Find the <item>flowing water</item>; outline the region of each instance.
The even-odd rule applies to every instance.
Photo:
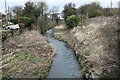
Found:
[[[61,41],[57,40],[53,37],[52,36],[52,30],[48,30],[46,33],[46,37],[48,38],[50,44],[52,44],[55,48],[57,53],[56,54],[54,57],[53,63],[48,76],[47,78],[79,78],[81,77],[80,70],[80,66],[76,59],[75,54],[74,56],[74,51],[70,48],[67,47],[67,44]]]

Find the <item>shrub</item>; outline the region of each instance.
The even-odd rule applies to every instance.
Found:
[[[48,21],[46,21],[45,17],[40,17],[37,19],[37,23],[38,27],[41,27],[37,29],[41,29],[41,33],[43,33],[48,29],[47,26]]]
[[[78,8],[79,14],[86,15],[90,18],[97,17],[98,16],[102,16],[103,15],[103,11],[102,8],[98,2],[92,2],[94,3],[87,4],[82,6]]]
[[[66,24],[68,27],[70,29],[74,27],[78,27],[77,26],[79,23],[80,19],[75,15],[70,15],[72,16],[68,16],[66,20]]]
[[[30,29],[30,25],[35,21],[31,18],[27,17],[20,17],[19,20],[20,23],[24,23],[25,25],[25,27],[29,27]]]
[[[75,4],[73,3],[69,3],[64,6],[64,10],[63,11],[65,20],[66,20],[68,16],[75,15],[77,15],[77,11],[75,7]]]
[[[11,22],[15,24],[18,24],[18,19],[10,19],[10,23]]]

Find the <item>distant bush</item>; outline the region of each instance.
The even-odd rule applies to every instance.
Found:
[[[111,16],[117,15],[118,11],[117,8],[103,8],[104,16],[108,16],[106,17]]]
[[[24,23],[25,25],[25,27],[29,27],[30,29],[30,25],[35,22],[34,21],[32,18],[26,17],[20,17],[19,19],[19,23]]]
[[[79,14],[83,15],[87,15],[90,19],[91,18],[99,16],[102,16],[103,15],[103,11],[102,8],[98,2],[92,2],[94,3],[84,5],[78,8],[78,10]]]
[[[68,27],[70,29],[74,27],[78,27],[77,26],[79,23],[80,19],[75,15],[70,15],[72,16],[68,16],[66,20],[66,24]]]
[[[15,24],[18,24],[18,19],[10,19],[10,23],[11,22]]]

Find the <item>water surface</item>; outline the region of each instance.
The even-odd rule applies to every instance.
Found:
[[[66,46],[66,43],[63,42],[58,40],[54,39],[51,34],[52,34],[52,30],[48,30],[46,33],[46,37],[48,38],[50,44],[52,44],[55,48],[57,53],[56,54],[51,68],[49,74],[47,78],[79,78],[81,77],[80,72],[80,66],[77,60],[76,59],[75,54],[74,56],[74,51]]]

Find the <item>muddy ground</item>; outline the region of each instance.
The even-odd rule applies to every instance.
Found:
[[[1,59],[2,65],[1,67],[0,65],[0,70],[1,68],[3,73],[2,76],[4,78],[39,78],[37,79],[42,78],[42,79],[45,78],[48,74],[48,72],[50,68],[52,63],[53,57],[55,55],[55,51],[53,47],[48,42],[46,38],[39,33],[39,31],[26,31],[21,34],[22,35],[17,35],[10,38],[9,38],[2,43],[3,47],[2,52],[3,50],[2,57],[2,61]]]
[[[70,30],[66,29],[66,27],[65,25],[61,25],[54,28],[54,34],[53,34],[57,39],[62,40],[68,43],[76,52],[77,53],[75,53],[77,57],[79,62],[80,62],[82,67],[81,70],[82,74],[87,78],[114,78],[118,77],[119,73],[119,69],[118,50],[118,42],[117,29],[118,31],[117,22],[117,18],[111,17],[102,17],[102,16],[100,17],[92,18],[85,21],[85,25],[76,27]]]

